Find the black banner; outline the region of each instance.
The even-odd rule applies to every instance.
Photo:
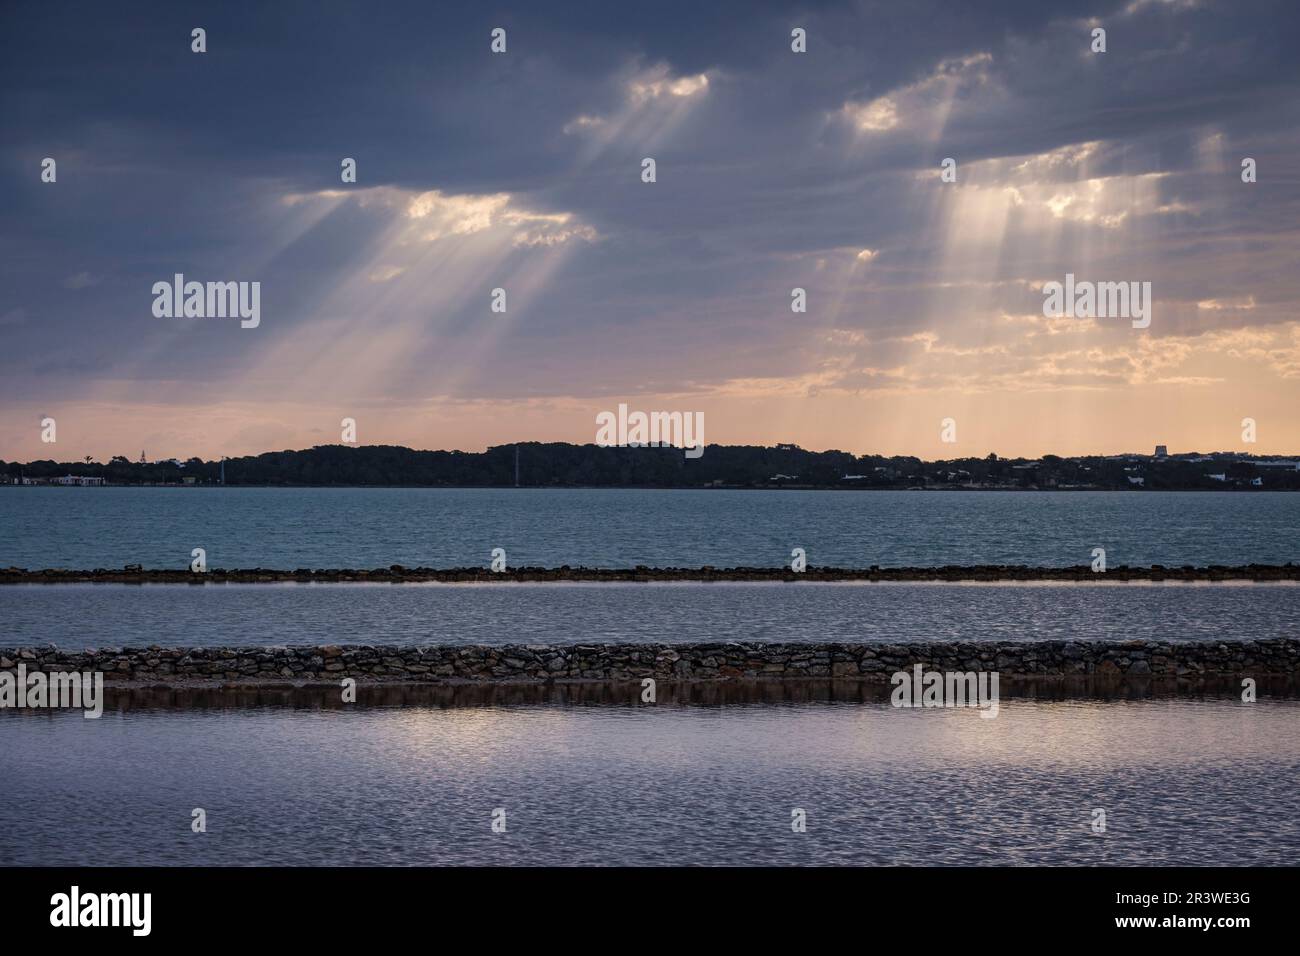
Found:
[[[485,943],[563,938],[655,940],[687,928],[701,938],[769,940],[774,935],[854,929],[856,933],[969,946],[1006,938],[1007,931],[1054,932],[1062,940],[1132,937],[1149,943],[1198,937],[1229,945],[1287,931],[1294,923],[1294,913],[1284,913],[1294,892],[1294,869],[1170,868],[1096,869],[981,868],[977,869],[537,869],[509,869],[316,868],[0,869],[8,940],[79,933],[79,939],[192,941],[213,930],[262,941],[337,944],[343,940],[374,941],[404,937],[423,927],[479,934]]]

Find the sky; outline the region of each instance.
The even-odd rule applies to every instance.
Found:
[[[871,3],[292,3],[5,3],[0,9],[0,459],[234,456],[338,442],[350,417],[359,443],[476,450],[520,440],[595,442],[597,414],[618,409],[703,413],[705,441],[934,457],[1235,450],[1264,454],[1300,453],[1300,7],[1290,1],[1132,0]],[[1045,283],[1078,281],[1151,283],[1151,322],[1044,315]],[[260,319],[156,316],[154,284],[185,281],[260,283]],[[792,312],[792,289],[805,290],[806,312]],[[342,181],[343,159],[356,160],[356,182]],[[1255,160],[1256,182],[1242,182],[1243,159]],[[505,30],[505,53],[492,52],[493,29]],[[206,52],[193,52],[193,28],[205,30]]]

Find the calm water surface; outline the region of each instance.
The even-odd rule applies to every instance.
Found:
[[[1115,702],[1004,700],[999,718],[983,720],[971,711],[909,711],[867,704],[599,707],[385,708],[306,712],[280,709],[108,713],[96,722],[76,714],[0,715],[0,863],[17,864],[1008,864],[1293,864],[1300,856],[1300,709],[1296,701],[1168,700]],[[1090,832],[1092,808],[1106,808],[1108,831],[1100,837]],[[207,810],[207,834],[189,831],[194,807]],[[808,833],[791,832],[791,809],[807,811]],[[491,812],[506,808],[507,834],[490,832]]]
[[[868,584],[743,583],[390,585],[306,584],[220,585],[25,585],[0,587],[0,647],[53,643],[65,648],[128,646],[250,646],[341,643],[396,644],[767,641],[1018,641],[1125,638],[1193,641],[1294,636],[1300,633],[1300,586],[1289,584]]]
[[[1005,564],[1060,566],[1088,564],[1094,547],[1105,547],[1110,566],[1300,562],[1300,494],[1208,492],[864,492],[580,489],[80,488],[0,487],[0,566],[91,568],[140,563],[148,567],[188,567],[192,548],[204,547],[211,567],[298,567],[487,566],[493,547],[504,547],[512,566],[777,566],[789,563],[791,548],[804,547],[812,565],[864,567]]]
[[[869,702],[618,705],[364,706],[325,710],[256,706],[110,711],[94,722],[72,713],[0,713],[0,864],[871,864],[1284,864],[1300,859],[1300,702],[1264,697],[1256,704],[1209,697],[1114,701],[1006,699],[996,720],[969,711],[899,710]],[[779,566],[803,546],[813,565],[1082,564],[1102,545],[1112,566],[1300,561],[1300,495],[728,492],[369,489],[0,489],[0,565],[47,567],[186,566],[191,548],[206,547],[211,567],[482,566],[498,545],[519,565]],[[63,646],[333,643],[565,643],[578,641],[1023,640],[1135,637],[1193,640],[1294,635],[1300,622],[1300,587],[1284,585],[813,585],[800,584],[511,585],[25,586],[0,588],[1,645],[54,642]],[[189,831],[193,807],[208,811],[208,833]],[[1108,833],[1090,832],[1093,807],[1107,809]],[[490,832],[493,808],[507,808],[508,833]],[[793,807],[807,810],[808,833],[790,832]]]

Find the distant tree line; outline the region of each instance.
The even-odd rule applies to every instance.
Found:
[[[1256,457],[1219,452],[1212,460],[1192,461],[1190,455],[1159,459],[1149,456],[1002,458],[995,456],[927,461],[915,457],[858,455],[835,450],[816,452],[793,446],[708,446],[701,458],[687,459],[679,448],[637,448],[528,442],[493,447],[483,452],[423,451],[397,446],[329,445],[226,459],[223,478],[227,485],[508,487],[515,484],[516,449],[522,487],[706,487],[927,488],[963,487],[1035,489],[1082,488],[1145,490],[1300,489],[1300,473],[1293,468],[1269,467]],[[108,484],[220,484],[223,462],[201,460],[142,462],[115,455],[109,462],[41,460],[23,463],[0,461],[0,474],[16,479],[46,480],[68,475],[102,477]]]

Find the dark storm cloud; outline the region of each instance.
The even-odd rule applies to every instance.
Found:
[[[0,18],[0,173],[4,177],[0,230],[5,395],[60,395],[98,378],[218,383],[256,359],[263,340],[218,326],[163,330],[149,311],[149,285],[178,271],[202,279],[262,278],[269,334],[319,322],[328,287],[385,228],[375,213],[346,204],[288,243],[268,241],[284,224],[283,196],[337,189],[340,157],[357,157],[361,186],[461,194],[510,193],[535,213],[567,212],[600,234],[600,242],[578,244],[513,337],[497,345],[491,369],[471,370],[465,387],[482,396],[533,395],[561,389],[607,390],[630,380],[667,386],[775,374],[804,346],[787,307],[791,284],[849,300],[839,323],[907,332],[925,319],[914,306],[948,237],[926,229],[927,195],[914,187],[916,174],[953,155],[976,176],[981,162],[1099,141],[1090,176],[1164,174],[1156,187],[1166,207],[1203,205],[1200,213],[1164,213],[1159,240],[1142,246],[1146,273],[1187,300],[1251,293],[1277,322],[1296,297],[1282,269],[1294,241],[1298,9],[1292,3],[1033,3],[698,4],[519,4],[516,8],[434,4],[7,4]],[[593,148],[591,135],[564,129],[579,116],[611,118],[627,108],[629,79],[662,66],[670,77],[709,76],[709,87],[653,147],[660,177],[650,193],[636,180],[647,142],[625,137]],[[931,141],[904,108],[896,128],[862,135],[843,112],[888,95],[925,104],[940,64],[978,56],[960,72],[940,138]],[[1061,271],[1030,236],[1009,233],[997,280]],[[879,249],[871,270],[837,291],[814,270],[818,258]],[[1270,172],[1268,191],[1229,195],[1240,155],[1255,155]],[[1196,151],[1209,129],[1222,134],[1226,167],[1216,180]],[[1224,239],[1254,246],[1228,274],[1187,264],[1221,258]],[[456,342],[473,337],[468,307],[453,307],[441,334]],[[1108,28],[1108,53],[1087,53],[1090,17]],[[506,27],[511,53],[488,56],[488,31]],[[38,182],[41,157],[59,159],[57,187]],[[789,29],[808,29],[809,55],[790,55]],[[189,29],[207,29],[209,53],[190,53]],[[397,373],[384,386],[422,387]],[[1023,290],[992,305],[1035,300]],[[923,300],[940,309],[945,292]]]

